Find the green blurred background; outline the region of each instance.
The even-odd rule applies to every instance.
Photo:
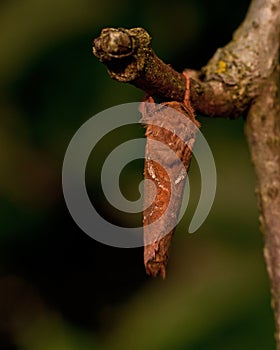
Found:
[[[246,13],[249,1],[239,0],[226,3],[222,0],[148,1],[135,2],[124,0],[99,2],[86,0],[13,0],[0,3],[0,82],[1,86],[0,171],[0,350],[120,350],[137,349],[158,350],[225,350],[274,349],[272,312],[270,308],[269,285],[263,260],[261,234],[258,228],[258,216],[254,194],[254,176],[243,131],[244,123],[242,118],[235,121],[199,117],[203,131],[212,149],[216,162],[218,183],[216,199],[207,220],[195,234],[189,235],[186,231],[198,199],[200,182],[197,164],[193,162],[190,173],[191,197],[189,208],[178,228],[173,242],[166,281],[153,280],[145,276],[142,259],[143,249],[120,249],[103,245],[90,238],[78,228],[71,218],[63,199],[61,185],[61,171],[64,154],[71,138],[77,129],[94,114],[114,105],[141,100],[143,93],[136,88],[110,80],[105,69],[91,53],[92,39],[98,36],[103,27],[130,27],[141,26],[147,29],[153,37],[153,47],[160,57],[180,71],[187,67],[198,69],[205,64],[217,48],[226,44]],[[139,137],[144,131],[135,126],[120,132],[120,136],[114,135],[99,145],[98,162],[89,161],[87,176],[88,189],[95,191],[98,184],[98,172],[113,136],[121,139]],[[137,195],[138,183],[142,180],[143,162],[139,161],[126,166],[121,178],[124,193],[132,200]],[[113,221],[129,225],[135,218],[120,217],[109,208],[101,194],[97,206]]]

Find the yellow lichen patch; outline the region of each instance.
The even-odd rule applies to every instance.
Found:
[[[218,63],[218,69],[216,71],[217,74],[220,74],[225,72],[226,70],[227,65],[225,61],[220,60]]]

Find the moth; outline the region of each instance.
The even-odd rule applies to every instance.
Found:
[[[197,131],[200,126],[199,122],[195,119],[194,111],[190,103],[190,83],[188,78],[184,73],[186,80],[186,89],[185,98],[183,102],[172,101],[155,104],[153,97],[149,96],[140,107],[142,115],[142,122],[146,128],[146,139],[144,174],[144,178],[151,181],[144,181],[144,205],[143,218],[144,240],[144,263],[147,274],[154,276],[160,275],[164,279],[166,275],[166,267],[168,259],[168,251],[177,223],[182,201],[186,179],[186,175],[182,171],[182,164],[187,173],[190,165],[192,154],[192,149],[194,144]],[[180,130],[180,138],[177,134],[175,130]],[[172,151],[173,152],[166,152],[166,146]],[[150,125],[155,121],[156,125]],[[154,186],[157,192],[154,194]],[[157,225],[151,225],[156,221]],[[164,216],[164,219],[159,219]]]

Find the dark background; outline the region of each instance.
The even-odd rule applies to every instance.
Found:
[[[249,1],[239,0],[228,2],[217,0],[132,2],[127,0],[110,1],[66,0],[15,0],[0,2],[0,82],[1,86],[0,105],[0,216],[0,350],[84,350],[93,349],[202,350],[273,349],[273,319],[270,307],[269,286],[262,255],[262,238],[258,228],[258,217],[254,193],[254,176],[243,131],[244,120],[214,120],[198,117],[215,158],[218,178],[216,199],[207,220],[194,235],[187,234],[187,227],[197,202],[200,182],[197,166],[194,161],[189,175],[193,193],[188,211],[179,225],[173,243],[166,281],[153,280],[145,276],[142,259],[143,249],[122,249],[106,246],[91,239],[76,226],[65,205],[61,185],[61,168],[67,145],[78,128],[94,114],[114,105],[141,100],[143,93],[132,86],[118,83],[110,79],[105,69],[91,53],[92,39],[98,36],[103,27],[145,27],[153,37],[153,47],[160,57],[180,71],[187,67],[199,69],[206,64],[217,48],[226,44],[245,15]],[[143,164],[140,160],[127,167],[122,180],[128,196],[134,196],[142,177]],[[91,161],[88,168],[87,181],[89,189],[94,190],[98,184],[95,176],[99,167]],[[100,198],[99,207],[113,222],[115,215]],[[109,142],[100,145],[100,160]],[[140,132],[131,130],[131,139]]]

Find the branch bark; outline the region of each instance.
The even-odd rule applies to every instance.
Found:
[[[106,28],[102,30],[100,37],[96,38],[93,43],[93,53],[106,65],[109,75],[116,80],[123,82],[128,82],[145,91],[151,96],[157,97],[163,100],[174,100],[182,102],[185,96],[186,82],[184,76],[173,69],[157,57],[151,47],[151,36],[143,28],[123,29]]]
[[[260,94],[251,107],[247,117],[245,129],[257,180],[256,192],[258,201],[260,228],[264,235],[264,255],[269,276],[271,283],[272,305],[275,317],[277,349],[280,350],[280,118],[279,83],[279,69],[261,86]]]
[[[245,129],[257,180],[256,190],[260,215],[260,226],[264,236],[264,255],[271,284],[272,304],[275,316],[277,349],[280,350],[280,115],[279,84],[280,6],[279,0],[253,0],[244,21],[234,34],[231,42],[224,47],[217,50],[213,57],[201,71],[186,70],[191,79],[191,103],[197,113],[212,117],[230,117],[235,118],[243,115],[246,119]],[[163,100],[173,100],[182,101],[185,93],[185,80],[183,76],[164,63],[156,56],[151,47],[151,36],[142,28],[129,29],[109,29],[102,30],[101,36],[94,41],[94,53],[107,67],[109,74],[116,80],[128,82]]]

